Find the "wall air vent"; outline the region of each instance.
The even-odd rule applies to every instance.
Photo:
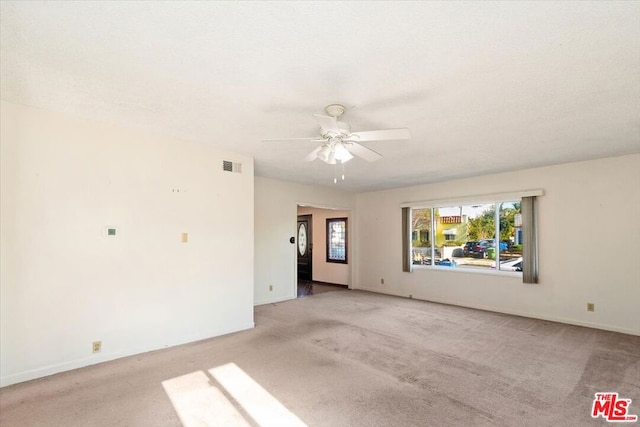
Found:
[[[229,161],[223,160],[222,170],[226,172],[242,173],[241,172],[241,163],[237,163]]]

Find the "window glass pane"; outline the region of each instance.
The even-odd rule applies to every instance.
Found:
[[[327,262],[332,262],[347,263],[347,218],[341,218],[339,219],[327,219]]]
[[[506,202],[500,204],[500,258],[499,269],[507,271],[522,271],[522,221],[520,205],[520,201]]]
[[[522,242],[520,201],[510,202],[438,207],[439,208],[411,209],[411,255],[413,265],[429,265],[473,269],[497,269],[507,271],[521,271],[522,261]],[[495,208],[499,208],[498,217]]]
[[[441,208],[442,213],[448,215],[458,215],[461,220],[457,230],[459,238],[455,240],[455,248],[451,253],[458,267],[474,269],[488,269],[495,268],[495,260],[496,256],[495,249],[496,222],[495,217],[495,204],[479,204],[477,205],[466,205],[454,207]]]
[[[430,233],[431,225],[431,208],[426,209],[412,209],[411,224],[411,236],[412,240],[411,245],[411,249],[412,263],[415,265],[431,265],[432,261],[431,250],[431,237]]]

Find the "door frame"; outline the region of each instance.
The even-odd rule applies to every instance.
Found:
[[[306,234],[307,238],[306,247],[306,252],[308,260],[308,280],[313,281],[313,250],[314,244],[313,237],[314,239],[313,226],[313,215],[309,214],[305,214],[301,215],[297,215],[296,230],[296,266],[297,266],[295,278],[297,287],[297,281],[300,280],[299,275],[300,275],[298,258],[299,260],[299,249],[298,244],[300,224],[301,221],[306,221]]]
[[[357,249],[355,239],[356,234],[355,229],[356,222],[354,216],[354,207],[335,206],[306,202],[296,202],[296,224],[295,228],[296,234],[296,247],[293,253],[294,277],[294,281],[292,284],[293,295],[297,295],[297,283],[298,279],[297,256],[298,252],[297,247],[297,217],[304,214],[299,214],[301,208],[311,208],[329,211],[343,211],[347,213],[348,223],[348,229],[347,233],[348,243],[348,273],[347,288],[352,290],[356,272],[355,265],[355,258],[354,254]],[[312,233],[312,239],[314,238]],[[311,243],[314,244],[313,240]]]

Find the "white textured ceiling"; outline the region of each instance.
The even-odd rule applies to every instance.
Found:
[[[366,144],[385,156],[373,164],[357,158],[346,164],[346,180],[336,185],[351,192],[383,189],[538,166],[640,152],[640,2],[236,2],[1,2],[1,94],[3,99],[193,141],[254,156],[257,175],[310,184],[333,186],[333,167],[318,161],[308,163],[300,160],[316,146],[309,142],[261,143],[266,138],[316,136],[317,124],[311,116],[333,102],[349,107],[343,118],[354,131],[408,127],[414,136],[410,142],[379,142]]]

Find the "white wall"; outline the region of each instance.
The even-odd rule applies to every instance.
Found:
[[[355,288],[442,302],[635,334],[640,334],[640,154],[534,169],[394,190],[358,194],[355,221],[357,234]],[[546,195],[539,197],[539,244],[540,284],[524,285],[519,278],[467,273],[449,268],[437,269],[416,269],[411,273],[401,272],[401,202],[460,197],[542,188]],[[586,302],[595,302],[595,312],[586,312]],[[385,278],[385,285],[380,284],[380,278]]]
[[[312,262],[312,280],[343,285],[349,285],[350,275],[351,255],[352,257],[350,240],[351,236],[351,221],[348,219],[347,240],[347,247],[348,251],[347,258],[348,264],[331,262],[326,261],[326,240],[327,235],[326,226],[326,220],[332,218],[342,218],[350,216],[350,212],[342,210],[333,210],[308,207],[298,207],[298,215],[312,215],[312,237],[313,241]]]
[[[296,235],[298,205],[303,205],[350,210],[355,207],[355,194],[325,187],[315,187],[259,177],[255,178],[255,292],[254,296],[256,305],[286,300],[296,298],[297,268],[296,247],[288,241],[291,237]],[[269,291],[269,285],[273,286],[273,291]]]
[[[45,111],[2,102],[1,110],[1,288],[0,354],[2,386],[127,355],[183,343],[253,327],[253,159],[199,145],[130,131]],[[221,172],[222,159],[242,163],[243,174]],[[92,354],[92,341],[102,340],[102,353]],[[116,237],[106,237],[106,227],[116,227]],[[189,234],[189,243],[180,243],[183,231]]]
[[[0,224],[0,386],[124,356],[253,327],[253,305],[295,298],[296,252],[289,240],[295,233],[298,204],[350,210],[352,287],[572,323],[640,335],[640,159],[640,154],[394,190],[355,195],[330,188],[308,186],[256,177],[254,190],[253,164],[250,158],[193,144],[146,134],[3,102],[0,109],[1,190]],[[540,284],[525,285],[515,278],[466,273],[450,269],[401,272],[400,206],[402,202],[521,190],[541,187],[546,192],[539,202]],[[243,163],[243,174],[221,172],[222,159]],[[91,342],[102,340],[103,352],[91,355]],[[106,237],[106,227],[116,227],[117,237]],[[586,301],[597,305],[594,314],[586,311]],[[189,243],[179,241],[182,232],[189,232]]]

